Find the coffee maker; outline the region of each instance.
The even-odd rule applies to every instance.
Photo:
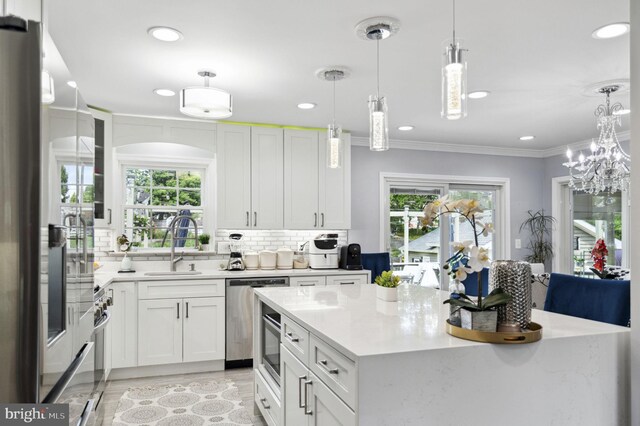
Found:
[[[229,235],[230,243],[230,256],[228,261],[227,270],[232,271],[241,271],[245,270],[245,267],[242,255],[241,249],[241,245],[239,241],[242,239],[243,235],[239,233],[233,233]]]
[[[340,246],[340,257],[339,261],[340,269],[351,270],[362,270],[363,268],[361,260],[361,248],[359,244],[353,243],[349,244]]]

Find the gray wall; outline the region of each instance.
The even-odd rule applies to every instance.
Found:
[[[527,216],[527,210],[539,210],[543,204],[543,196],[542,187],[545,180],[544,159],[530,158],[409,150],[394,149],[384,152],[371,152],[367,147],[353,146],[352,151],[352,228],[349,233],[349,241],[361,243],[363,252],[379,252],[380,206],[379,193],[381,172],[469,176],[504,177],[510,178],[511,194],[510,212],[511,220],[511,259],[522,259],[528,252],[524,249],[515,249],[514,240],[521,237],[523,248],[528,242],[528,234],[519,235],[519,226]]]

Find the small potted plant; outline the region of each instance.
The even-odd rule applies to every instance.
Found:
[[[128,271],[132,270],[132,263],[131,259],[127,255],[133,244],[128,240],[128,237],[124,234],[123,234],[116,239],[118,245],[118,249],[123,252],[124,252],[124,256],[121,262],[121,266],[120,271]]]
[[[209,251],[210,234],[202,233],[198,238],[200,245],[200,251]]]
[[[393,275],[392,271],[383,271],[379,276],[375,278],[375,284],[377,284],[376,291],[377,298],[385,301],[392,302],[398,300],[397,288],[401,281],[399,276]]]
[[[497,328],[497,307],[505,305],[511,300],[511,296],[501,288],[496,288],[484,298],[480,300],[479,304],[471,299],[463,293],[452,293],[450,298],[443,303],[448,303],[460,309],[461,328],[483,331],[495,332]]]

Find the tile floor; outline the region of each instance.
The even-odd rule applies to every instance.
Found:
[[[244,368],[240,369],[233,369],[215,372],[205,373],[185,374],[168,376],[141,378],[111,381],[108,382],[101,402],[105,411],[103,426],[109,426],[112,424],[114,415],[120,398],[126,390],[132,387],[149,386],[157,386],[177,384],[186,385],[193,382],[204,381],[209,381],[219,379],[230,379],[235,383],[246,407],[252,412],[254,407],[253,394],[253,372],[251,368]],[[253,420],[255,426],[265,426],[266,424],[261,416],[257,415]]]

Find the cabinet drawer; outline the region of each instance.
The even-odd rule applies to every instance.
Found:
[[[309,360],[308,365],[313,373],[317,376],[347,404],[353,409],[355,407],[356,393],[356,366],[355,362],[346,357],[330,346],[311,334],[310,340],[309,355]]]
[[[323,286],[326,284],[326,280],[324,276],[315,276],[311,277],[290,277],[290,286],[302,286],[300,287],[309,286]]]
[[[282,423],[281,408],[280,403],[267,384],[258,369],[254,369],[255,385],[254,399],[265,420],[269,426],[280,426]]]
[[[282,344],[288,349],[305,364],[308,364],[309,358],[309,332],[304,328],[285,316],[283,315],[281,319],[282,336],[281,337]]]
[[[327,276],[326,279],[327,285],[345,285],[364,284],[368,284],[367,275],[337,275],[333,276]]]
[[[221,279],[216,280],[183,280],[161,281],[140,281],[138,284],[139,299],[185,298],[190,297],[216,297],[225,295],[225,282]]]

